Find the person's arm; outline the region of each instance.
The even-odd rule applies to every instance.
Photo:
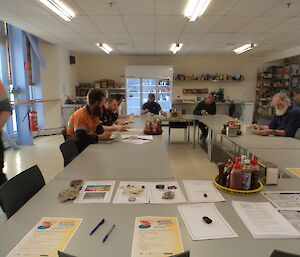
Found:
[[[201,111],[203,110],[203,105],[201,101],[199,104],[198,102],[198,104],[193,112],[194,115],[201,115]]]
[[[162,115],[166,115],[166,111],[165,113],[161,108],[159,111]]]
[[[141,110],[141,114],[145,114],[145,113],[149,112],[149,111],[146,106],[146,103],[144,103]]]
[[[1,131],[8,120],[11,114],[11,112],[5,111],[1,111],[0,114],[0,131]]]
[[[298,129],[299,127],[300,129],[300,113],[298,112],[292,112],[288,120],[288,122],[284,130],[280,132],[280,130],[277,130],[275,133],[275,135],[281,136],[294,137]]]
[[[118,124],[120,125],[110,126],[103,126],[105,132],[106,131],[122,131],[126,130],[125,126],[123,125],[122,125]]]

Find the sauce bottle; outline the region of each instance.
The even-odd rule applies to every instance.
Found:
[[[251,161],[251,189],[254,190],[252,189],[257,189],[259,186],[259,178],[258,180],[259,174],[259,167],[258,162],[255,156]]]
[[[251,173],[250,160],[246,159],[245,161],[244,159],[244,164],[242,168],[242,177],[241,186],[243,190],[250,190],[251,184]]]
[[[241,166],[237,158],[230,175],[230,188],[233,189],[241,189],[242,175]]]

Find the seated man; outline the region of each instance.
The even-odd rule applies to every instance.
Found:
[[[109,97],[108,97],[101,111],[102,111],[101,120],[105,131],[123,131],[129,128],[129,126],[123,124],[123,123],[118,120],[118,102],[116,98],[111,96]],[[115,126],[112,125],[116,124],[115,125]]]
[[[101,90],[97,89],[92,89],[88,92],[87,99],[87,105],[79,109],[73,113],[70,117],[66,131],[67,135],[72,138],[77,139],[79,148],[79,152],[86,148],[89,144],[98,143],[98,140],[105,140],[110,138],[112,132],[104,131],[99,118],[100,113],[100,109],[103,105],[104,99],[104,95]]]
[[[160,105],[156,102],[155,101],[155,95],[152,93],[151,92],[148,96],[148,102],[144,103],[142,107],[141,114],[150,113],[157,115],[160,113],[163,115],[167,114],[162,110]]]
[[[115,97],[118,103],[118,118],[121,119],[126,119],[130,117],[130,116],[134,114],[122,115],[123,102],[124,96],[120,94],[116,94]]]
[[[291,101],[289,97],[284,93],[281,92],[274,95],[272,99],[272,104],[275,108],[275,114],[270,124],[262,126],[258,126],[261,130],[258,134],[265,136],[272,134],[277,136],[281,136],[294,137],[299,127],[300,129],[300,108],[295,106],[291,105]]]
[[[214,100],[214,96],[212,94],[208,94],[206,98],[197,105],[193,113],[195,115],[203,115],[212,114],[212,115],[216,114],[216,105]],[[199,122],[199,128],[200,128],[202,133],[200,138],[201,140],[205,140],[207,138],[208,132],[208,128],[201,122]]]

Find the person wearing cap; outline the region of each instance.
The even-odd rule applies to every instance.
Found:
[[[1,137],[2,130],[5,124],[9,118],[11,114],[11,108],[4,86],[0,80],[0,166],[1,164],[0,173],[0,186],[6,182],[7,180],[6,176],[3,172],[4,164],[4,148],[3,143]]]
[[[147,102],[143,104],[141,112],[141,114],[145,114],[149,112],[150,113],[157,115],[160,113],[163,115],[167,114],[162,110],[160,105],[156,102],[155,101],[155,95],[152,93],[151,92],[148,96],[148,100]]]

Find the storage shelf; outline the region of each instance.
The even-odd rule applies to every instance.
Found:
[[[126,90],[126,88],[100,88],[98,89],[105,90],[113,90],[111,91],[116,90]]]
[[[175,80],[173,81],[188,82],[242,82],[246,80]]]

